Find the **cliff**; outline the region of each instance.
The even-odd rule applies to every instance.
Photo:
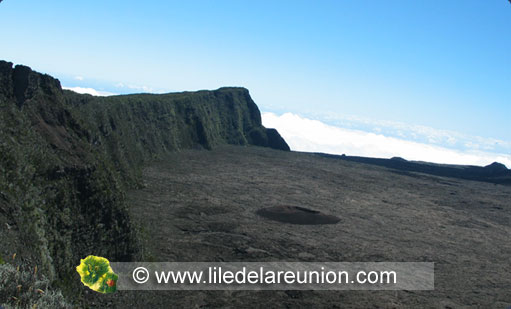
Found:
[[[95,97],[88,95],[80,95],[67,90],[63,92],[69,106],[80,113],[87,124],[88,132],[91,132],[90,143],[106,152],[111,158],[113,163],[123,176],[131,181],[138,178],[138,170],[133,170],[132,166],[139,166],[147,159],[166,152],[190,148],[200,148],[211,149],[219,144],[252,145],[268,147],[289,151],[289,147],[276,130],[263,128],[259,110],[245,88],[221,88],[215,91],[207,91],[161,94],[142,94],[105,97]]]
[[[16,252],[26,265],[37,265],[42,272],[52,280],[58,279],[63,288],[72,276],[79,259],[90,254],[100,255],[115,261],[132,260],[140,255],[140,247],[128,213],[124,189],[139,185],[140,170],[144,163],[165,153],[187,148],[200,148],[211,149],[220,144],[253,145],[289,150],[288,146],[276,130],[262,127],[259,110],[245,88],[222,88],[215,91],[188,92],[158,95],[148,94],[127,95],[108,97],[95,97],[62,90],[60,82],[48,75],[38,73],[25,66],[13,67],[12,63],[0,61],[0,219],[2,238],[0,254],[4,259]]]

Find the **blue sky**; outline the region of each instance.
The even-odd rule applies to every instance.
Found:
[[[475,1],[391,1],[94,1],[38,1],[4,0],[0,5],[0,59],[28,65],[35,69],[56,76],[66,87],[85,87],[111,93],[162,92],[219,88],[223,86],[245,86],[262,111],[279,115],[290,113],[306,119],[319,120],[328,125],[374,133],[466,152],[482,151],[510,155],[511,148],[511,5],[507,0]]]

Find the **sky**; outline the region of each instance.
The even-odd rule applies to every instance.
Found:
[[[278,128],[293,150],[330,152],[383,157],[401,156],[407,159],[452,163],[485,165],[497,160],[511,167],[511,26],[511,4],[506,0],[481,0],[447,1],[443,0],[335,1],[93,1],[45,1],[4,0],[0,4],[0,59],[27,65],[38,71],[50,74],[59,79],[64,87],[100,95],[146,92],[169,92],[218,88],[224,86],[242,86],[248,88],[252,97],[263,113],[264,124]],[[363,140],[364,147],[353,147],[357,140]]]

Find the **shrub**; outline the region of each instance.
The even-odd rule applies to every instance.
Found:
[[[29,270],[27,269],[21,270],[20,266],[16,267],[11,264],[0,264],[0,307],[6,308],[73,308],[64,298],[60,291],[49,289],[50,283],[48,279],[42,275],[38,274],[37,269]]]

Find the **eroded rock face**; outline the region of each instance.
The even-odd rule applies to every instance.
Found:
[[[0,82],[1,92],[8,98],[14,97],[20,107],[28,100],[41,95],[52,96],[62,95],[62,91],[60,81],[46,74],[42,74],[32,71],[31,68],[23,65],[17,65],[13,68],[13,64],[9,62],[0,61]]]
[[[261,128],[255,128],[248,132],[248,139],[249,143],[258,146],[267,147],[280,150],[290,151],[290,147],[288,145],[278,132],[276,129],[260,127]]]
[[[288,145],[276,129],[273,129],[269,128],[271,129],[266,129],[266,131],[268,138],[268,143],[267,147],[286,151],[290,151],[290,147]]]
[[[78,110],[67,104],[59,81],[48,75],[41,74],[21,65],[13,67],[12,63],[0,61],[0,189],[2,202],[0,206],[0,221],[5,221],[16,233],[12,242],[0,244],[0,256],[17,252],[21,258],[37,266],[50,280],[64,279],[80,257],[95,254],[118,260],[129,260],[138,254],[138,246],[124,199],[122,179],[112,165],[108,149],[92,146],[90,142],[94,133],[93,127]]]
[[[314,210],[298,206],[275,206],[273,207],[259,209],[256,213],[261,216],[269,219],[286,223],[306,225],[332,224],[336,224],[341,220],[336,216],[324,214],[319,211]]]

